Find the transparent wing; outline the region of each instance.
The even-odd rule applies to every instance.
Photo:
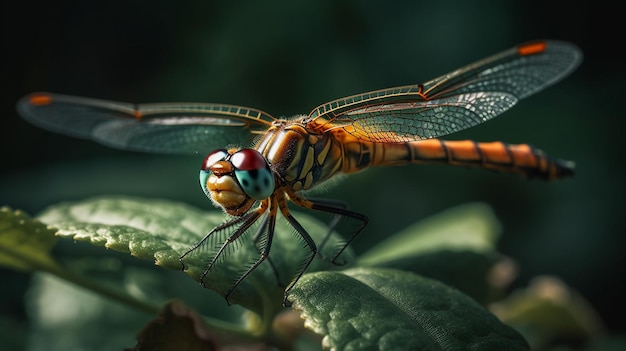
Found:
[[[246,145],[251,142],[253,135],[265,131],[275,118],[265,112],[250,108],[232,105],[201,103],[165,103],[135,104],[48,93],[33,93],[21,99],[17,106],[18,111],[24,119],[38,126],[51,131],[80,138],[91,139],[103,144],[116,148],[148,152],[176,154],[192,154],[198,151],[202,152],[236,143]]]
[[[355,95],[332,101],[317,107],[309,114],[309,118],[330,123],[324,128],[341,128],[361,140],[380,142],[402,142],[433,138],[457,132],[484,122],[500,114],[515,105],[517,101],[541,90],[565,77],[579,65],[582,59],[582,53],[577,47],[569,43],[554,41],[539,41],[520,45],[466,66],[423,84],[396,87]]]

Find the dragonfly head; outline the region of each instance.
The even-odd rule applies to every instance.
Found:
[[[200,181],[202,189],[215,205],[222,208],[229,214],[237,216],[246,213],[256,201],[268,198],[274,190],[274,177],[265,158],[256,150],[252,149],[218,149],[210,153],[204,160],[200,172]]]

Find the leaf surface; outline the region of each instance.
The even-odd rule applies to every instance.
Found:
[[[370,268],[357,268],[339,272],[320,272],[307,274],[294,289],[291,294],[295,309],[300,310],[308,328],[323,336],[323,346],[339,350],[528,350],[528,345],[516,331],[500,322],[497,318],[472,299],[457,290],[433,280],[411,273],[392,269]]]
[[[24,271],[45,270],[56,270],[59,268],[57,263],[49,254],[57,239],[54,235],[55,230],[47,228],[44,224],[32,218],[23,212],[18,210],[14,210],[3,206],[0,210],[0,265]]]
[[[469,203],[448,210],[423,220],[392,236],[361,255],[358,262],[362,266],[394,268],[409,271],[438,280],[461,290],[483,304],[487,304],[502,294],[503,290],[515,276],[516,268],[512,261],[505,258],[495,250],[495,245],[500,233],[500,225],[489,205],[481,203]]]
[[[142,259],[154,260],[157,265],[167,269],[180,270],[184,267],[179,260],[180,256],[212,229],[227,219],[220,211],[205,212],[188,205],[168,200],[107,196],[53,205],[38,216],[43,222],[51,224],[58,228],[57,235],[127,253]],[[276,225],[276,232],[268,259],[246,278],[233,294],[230,301],[262,314],[263,305],[271,304],[278,310],[282,304],[284,288],[292,278],[296,270],[310,252],[284,219],[279,216]],[[254,228],[226,249],[223,257],[205,277],[204,282],[208,288],[224,296],[238,277],[260,257],[259,250],[253,243]],[[198,282],[216,250],[224,242],[226,235],[218,238],[185,257],[184,262],[187,273]],[[305,215],[294,214],[318,244],[327,232],[326,225]],[[328,268],[330,264],[316,258],[309,271]],[[330,247],[340,239],[334,235],[329,242]],[[348,249],[344,257],[350,260],[354,256]]]

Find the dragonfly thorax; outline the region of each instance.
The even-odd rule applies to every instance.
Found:
[[[222,208],[229,215],[240,216],[247,212],[257,200],[262,200],[270,196],[274,189],[274,179],[267,163],[261,154],[253,149],[241,149],[233,148],[228,150],[224,149],[218,149],[210,153],[204,160],[200,172],[200,181],[202,189],[215,205]]]
[[[307,190],[327,180],[340,172],[342,163],[342,147],[333,137],[330,133],[324,133],[312,123],[306,124],[302,123],[309,117],[303,116],[298,116],[292,120],[276,122],[262,137],[258,142],[255,148],[262,154],[281,183],[296,191]]]

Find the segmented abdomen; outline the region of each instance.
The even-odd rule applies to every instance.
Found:
[[[455,165],[459,166],[484,168],[503,172],[520,174],[525,177],[533,177],[551,180],[573,175],[574,164],[569,161],[565,161],[552,158],[541,151],[526,144],[508,144],[501,142],[477,142],[469,140],[455,141],[449,141],[437,139],[429,139],[415,142],[392,144],[363,143],[362,147],[369,153],[368,165],[362,164],[356,168],[357,162],[352,162],[355,171],[366,166],[383,166],[407,164],[434,163]]]

